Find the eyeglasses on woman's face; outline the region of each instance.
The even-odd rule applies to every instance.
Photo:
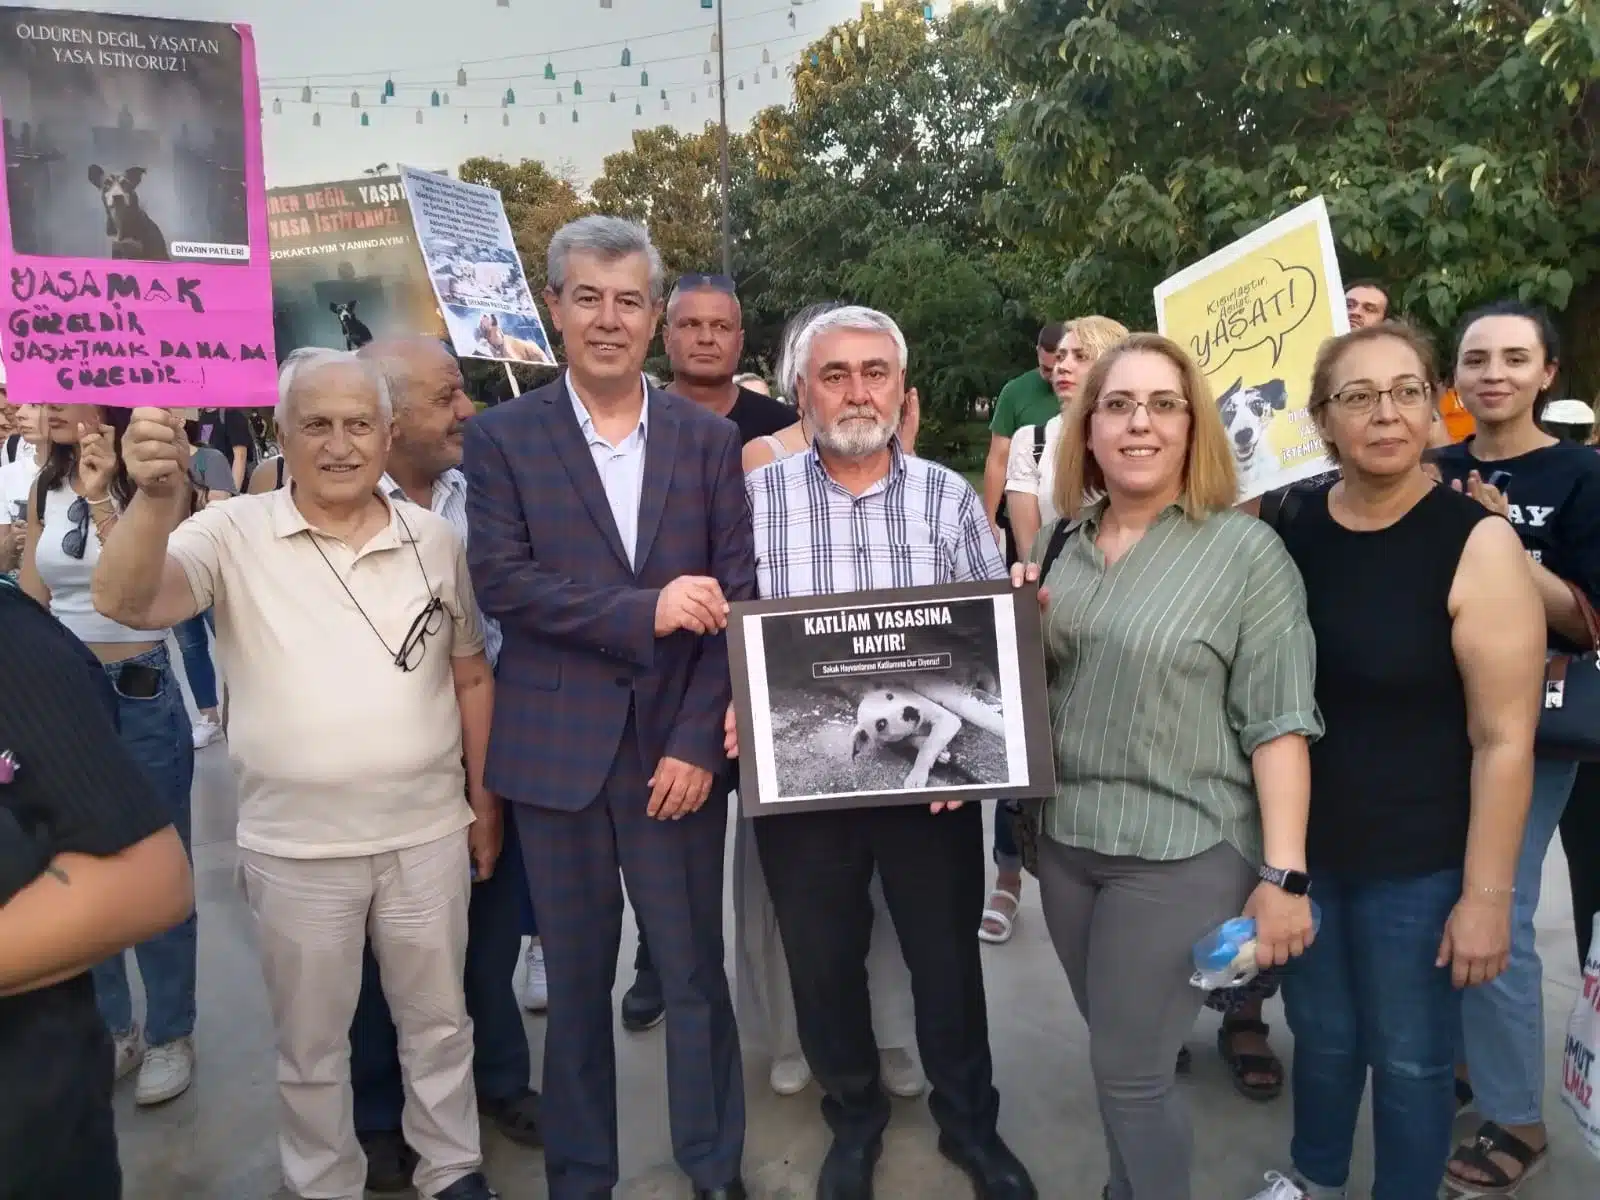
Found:
[[[1183,397],[1174,393],[1157,393],[1140,399],[1129,393],[1117,392],[1102,395],[1095,403],[1095,412],[1115,420],[1129,421],[1140,408],[1144,409],[1148,419],[1152,421],[1175,421],[1189,413],[1189,402]]]
[[[1343,411],[1355,415],[1366,415],[1374,411],[1387,396],[1397,410],[1413,413],[1429,405],[1432,399],[1432,391],[1428,384],[1419,378],[1396,380],[1387,388],[1379,388],[1373,382],[1361,381],[1345,386],[1330,396],[1330,402]]]

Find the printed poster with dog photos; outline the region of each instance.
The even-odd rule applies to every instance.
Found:
[[[1312,371],[1317,350],[1327,338],[1349,332],[1341,278],[1325,202],[1319,196],[1165,281],[1154,290],[1159,331],[1186,348],[1212,385],[1237,462],[1241,502],[1334,469],[1307,409]]]
[[[298,187],[271,189],[267,192],[275,329],[281,355],[301,345],[355,350],[376,338],[416,335],[444,338],[446,333],[424,265],[405,192],[398,176],[378,176]]]
[[[36,8],[6,8],[0,24],[0,115],[4,128],[5,170],[0,175],[0,276],[7,280],[2,347],[14,396],[40,402],[201,407],[271,405],[276,388],[259,91],[253,39],[248,26]]]
[[[729,620],[729,648],[740,751],[740,794],[745,815],[945,801],[1033,798],[1054,794],[1054,772],[1036,587],[1017,589],[1002,581],[733,604]]]
[[[455,350],[460,356],[502,361],[555,365],[556,361],[516,250],[500,194],[495,190],[404,165],[400,170],[428,275]]]

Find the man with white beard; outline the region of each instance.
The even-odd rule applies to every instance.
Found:
[[[912,979],[919,1041],[942,1153],[970,1176],[981,1200],[1033,1200],[1037,1193],[1026,1170],[1000,1139],[977,933],[985,898],[986,864],[981,806],[955,803],[763,816],[754,832],[786,952],[802,1050],[826,1096],[822,1108],[835,1137],[818,1179],[817,1200],[869,1200],[890,1108],[880,1080],[865,966],[871,927],[870,881],[877,870]],[[782,598],[998,579],[1006,572],[979,497],[957,472],[903,453],[896,435],[905,404],[906,340],[893,320],[871,309],[844,306],[818,316],[796,339],[797,400],[802,419],[815,431],[811,448],[748,474],[760,597]],[[729,709],[728,751],[738,752]]]

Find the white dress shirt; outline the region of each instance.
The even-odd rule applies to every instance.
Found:
[[[649,384],[641,378],[643,400],[638,427],[615,446],[598,434],[592,416],[577,394],[569,373],[563,378],[576,417],[595,464],[613,516],[618,534],[631,566],[636,570],[637,537],[645,462]]]

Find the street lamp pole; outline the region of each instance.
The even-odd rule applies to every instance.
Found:
[[[719,124],[722,274],[732,278],[729,143],[727,115],[727,79],[725,67],[725,43],[722,0],[717,0],[717,46],[718,68]]]

